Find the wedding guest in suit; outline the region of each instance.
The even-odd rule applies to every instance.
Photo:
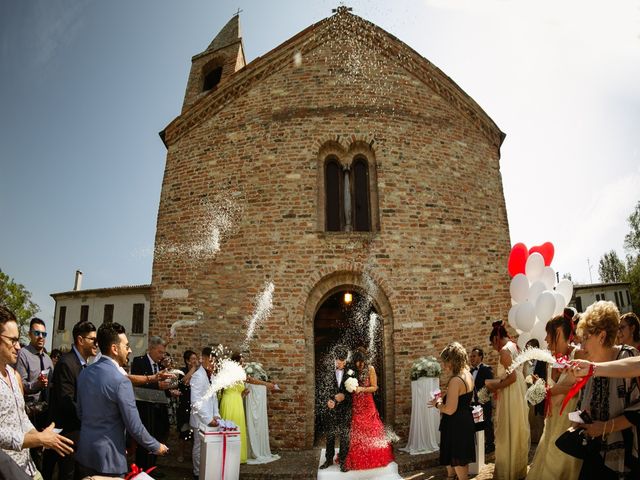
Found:
[[[324,470],[333,464],[335,453],[335,441],[338,436],[340,444],[338,458],[341,471],[348,471],[345,462],[349,448],[351,417],[352,395],[347,392],[345,385],[349,370],[347,364],[348,350],[343,347],[336,347],[334,353],[334,361],[324,381],[322,391],[318,393],[322,398],[324,410],[323,421],[326,434],[326,447],[325,462],[319,467]]]
[[[165,443],[169,432],[169,419],[168,404],[137,401],[136,403],[142,423],[153,437]],[[134,358],[131,367],[131,375],[155,376],[162,368],[162,363],[166,354],[165,342],[161,337],[153,336],[149,338],[147,354]],[[136,449],[135,464],[145,470],[156,465],[157,458],[153,452],[142,449]],[[170,382],[162,380],[162,381],[144,384],[141,388],[160,390],[168,390]]]
[[[62,356],[55,367],[50,392],[50,408],[51,418],[55,423],[57,427],[63,429],[61,434],[77,443],[80,429],[80,421],[76,413],[77,397],[77,379],[80,373],[87,365],[87,359],[97,354],[97,337],[96,328],[90,321],[81,321],[73,327],[72,334],[74,342],[71,350]],[[50,480],[53,476],[53,469],[57,463],[59,468],[58,480],[73,480],[75,461],[73,454],[62,458],[51,450],[46,450],[43,459],[43,476],[45,480]]]
[[[78,474],[80,478],[96,475],[115,476],[124,476],[128,470],[126,455],[125,432],[132,436],[138,444],[138,448],[144,448],[158,455],[164,455],[168,450],[166,446],[151,436],[142,424],[136,407],[132,384],[127,377],[123,367],[128,364],[131,351],[124,327],[114,322],[101,325],[97,333],[97,341],[102,354],[99,360],[81,371],[77,383],[77,407],[80,429],[78,449],[76,455]]]
[[[485,386],[485,380],[494,378],[492,367],[483,363],[484,353],[482,349],[478,347],[474,347],[471,352],[469,359],[471,366],[471,373],[474,379],[474,403],[478,404],[477,392]],[[488,453],[495,451],[494,438],[494,430],[492,418],[492,414],[493,406],[491,400],[482,405],[484,422],[485,442],[485,452]]]
[[[191,389],[190,392],[191,409],[190,424],[195,434],[192,453],[193,467],[193,476],[194,480],[198,480],[200,467],[200,442],[197,435],[200,425],[217,426],[220,418],[217,397],[215,393],[205,400],[204,398],[211,384],[216,363],[212,348],[208,346],[202,349],[200,366],[191,377],[190,382]]]

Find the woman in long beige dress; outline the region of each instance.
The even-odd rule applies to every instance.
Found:
[[[511,341],[504,326],[503,322],[494,322],[492,331],[490,335],[490,341],[494,349],[499,352],[498,379],[486,382],[487,389],[497,394],[495,424],[495,466],[494,479],[501,480],[518,480],[526,477],[530,442],[530,433],[528,419],[528,409],[525,398],[526,386],[521,366],[517,368],[510,374],[506,376],[506,371],[518,354],[518,349],[515,343]]]
[[[575,377],[569,369],[557,370],[548,365],[547,383],[551,386],[551,411],[546,415],[543,433],[535,453],[531,468],[527,477],[528,480],[545,480],[549,479],[568,480],[578,479],[581,467],[582,461],[559,450],[555,444],[556,439],[572,425],[567,415],[576,409],[578,396],[573,397],[569,402],[560,416],[560,410],[564,397],[576,381]],[[572,335],[572,323],[573,311],[566,309],[564,315],[560,315],[547,322],[546,329],[546,341],[553,353],[567,356],[572,361],[579,352],[569,343]]]

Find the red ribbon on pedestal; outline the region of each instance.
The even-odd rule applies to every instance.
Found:
[[[147,470],[145,471],[141,468],[136,465],[137,464],[132,464],[131,467],[131,472],[129,473],[125,476],[125,480],[127,480],[134,479],[138,474],[143,473],[149,473],[155,469],[156,469],[156,466],[151,467]]]
[[[594,365],[590,363],[590,366],[588,374],[575,384],[566,395],[563,400],[562,405],[560,411],[561,416],[564,409],[568,403],[584,386],[587,382],[593,375],[594,369]]]
[[[224,480],[224,476],[226,461],[226,455],[227,443],[226,439],[227,435],[223,433],[223,448],[222,461],[222,465],[221,480]]]

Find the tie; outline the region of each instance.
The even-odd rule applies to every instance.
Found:
[[[153,374],[155,375],[158,371],[158,365],[155,363],[152,364]]]

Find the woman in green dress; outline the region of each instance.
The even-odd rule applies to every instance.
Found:
[[[247,463],[247,437],[245,415],[243,398],[250,392],[245,389],[244,383],[239,383],[224,390],[222,394],[220,405],[220,415],[223,419],[233,421],[238,427],[240,431],[241,445],[241,452],[240,459],[241,463]],[[242,356],[238,353],[234,353],[230,358],[242,365]]]

